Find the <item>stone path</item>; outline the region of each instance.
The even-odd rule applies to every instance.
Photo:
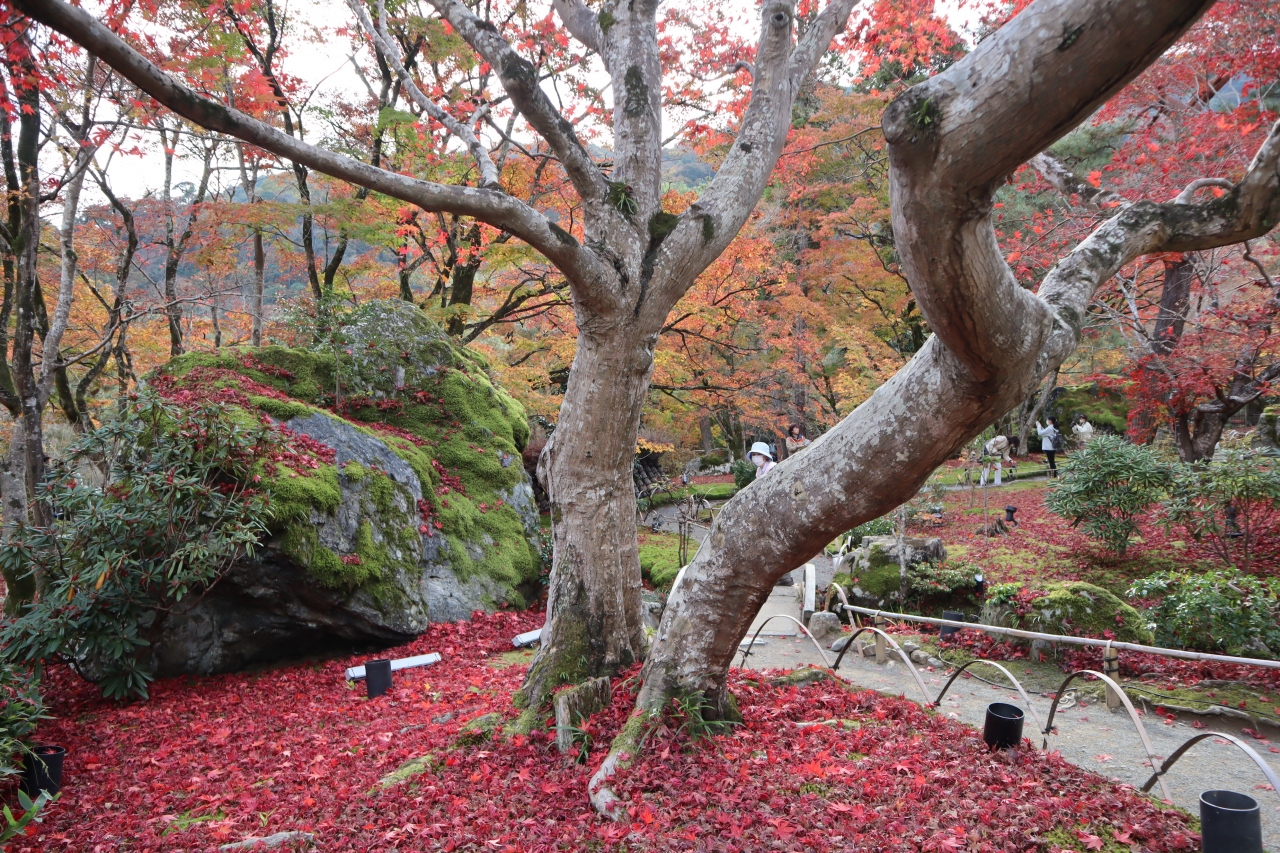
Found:
[[[1105,705],[1091,703],[1059,711],[1054,722],[1059,734],[1050,738],[1050,746],[1076,765],[1118,782],[1140,787],[1152,773],[1141,742],[1127,713],[1109,713]],[[1250,795],[1261,804],[1265,849],[1280,852],[1280,794],[1271,791],[1258,767],[1241,751],[1227,741],[1209,739],[1194,746],[1165,776],[1174,804],[1199,815],[1199,795],[1207,789],[1229,789]],[[1246,740],[1276,771],[1280,769],[1280,729],[1263,730],[1263,741],[1239,733],[1243,722],[1187,715],[1170,725],[1148,714],[1142,718],[1158,760],[1162,760],[1193,735],[1208,730],[1226,732]],[[895,660],[878,666],[872,658],[858,657],[852,649],[842,662],[838,673],[850,682],[924,703],[919,688],[904,663]],[[940,711],[981,730],[987,705],[994,700],[1023,706],[1019,693],[962,676],[944,698]],[[790,669],[823,663],[809,638],[774,638],[753,650],[746,666],[755,669]],[[949,678],[949,671],[920,669],[932,699]],[[1032,701],[1041,720],[1047,718],[1051,699],[1032,693]],[[980,667],[978,674],[995,682],[1000,677],[997,670]],[[1031,738],[1034,722],[1028,714],[1024,733]],[[1016,676],[1022,674],[1015,663],[1008,665]],[[1195,730],[1193,721],[1208,728]],[[836,653],[827,652],[834,663]]]

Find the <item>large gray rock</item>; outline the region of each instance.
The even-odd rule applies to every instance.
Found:
[[[841,635],[843,631],[842,624],[837,614],[829,612],[814,612],[811,617],[807,626],[810,632],[819,643],[825,643],[830,639]]]
[[[518,457],[528,435],[523,409],[489,378],[482,359],[457,347],[415,307],[401,302],[367,304],[347,331],[350,354],[339,365],[346,406],[335,413],[332,354],[272,347],[179,358],[161,370],[198,388],[211,377],[222,382],[230,372],[243,374],[254,418],[269,417],[285,431],[285,443],[309,451],[311,464],[267,464],[261,485],[272,503],[271,535],[249,559],[238,561],[206,594],[191,596],[155,620],[149,631],[154,669],[160,675],[225,672],[260,663],[337,650],[404,643],[435,622],[467,619],[476,610],[523,603],[536,595],[539,547],[538,515],[531,483]]]

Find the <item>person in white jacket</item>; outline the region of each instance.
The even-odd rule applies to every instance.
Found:
[[[997,435],[985,443],[983,447],[982,469],[980,477],[980,485],[985,487],[990,469],[994,465],[994,485],[998,486],[1002,484],[1002,464],[1008,463],[1012,468],[1017,466],[1011,457],[1010,451],[1016,452],[1020,440],[1015,436],[1011,437],[1002,435]]]
[[[1082,445],[1087,444],[1094,434],[1094,428],[1087,420],[1084,414],[1080,414],[1075,422],[1072,426],[1072,430],[1078,441]]]
[[[1050,417],[1046,426],[1042,426],[1037,420],[1036,425],[1037,432],[1042,441],[1042,450],[1046,456],[1050,478],[1056,478],[1057,472],[1055,456],[1062,438],[1055,418]]]

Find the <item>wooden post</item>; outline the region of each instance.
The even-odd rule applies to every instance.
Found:
[[[1103,673],[1118,684],[1120,677],[1118,658],[1118,651],[1108,645],[1104,652],[1104,662]],[[1114,711],[1122,707],[1122,701],[1117,691],[1108,685],[1106,689],[1106,703],[1109,711]]]
[[[875,634],[875,659],[877,664],[885,664],[887,661],[887,646],[885,638],[882,634]],[[874,626],[882,630],[887,626],[887,621],[882,615],[876,614],[874,621]]]

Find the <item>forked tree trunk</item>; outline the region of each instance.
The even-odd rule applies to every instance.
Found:
[[[559,685],[602,675],[611,675],[644,657],[646,646],[639,616],[641,581],[635,526],[636,508],[632,472],[640,413],[652,371],[655,336],[629,323],[600,332],[584,331],[580,337],[557,427],[539,459],[538,472],[550,498],[554,543],[547,621],[540,647],[522,689],[522,703],[536,708]]]

